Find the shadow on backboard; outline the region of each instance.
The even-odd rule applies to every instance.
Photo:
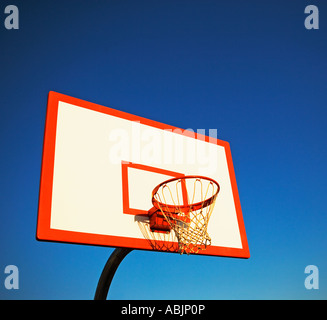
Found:
[[[150,224],[149,217],[145,216],[136,215],[134,219],[137,223],[141,232],[144,237],[149,243],[152,249],[154,250],[168,252],[179,252],[179,247],[177,238],[173,230],[167,233],[163,232],[152,232],[150,229]]]

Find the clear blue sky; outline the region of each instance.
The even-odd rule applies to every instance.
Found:
[[[51,90],[183,128],[216,128],[219,138],[230,142],[251,255],[249,260],[134,251],[127,256],[117,271],[109,295],[110,299],[327,299],[327,221],[326,212],[327,150],[327,1],[258,1],[169,1],[15,1],[0,2],[0,150],[0,299],[92,299],[102,269],[113,248],[41,242],[35,240],[40,171],[47,96]],[[5,18],[4,9],[7,4],[16,4],[20,13],[20,30],[6,30],[3,23]],[[19,268],[19,290],[6,290],[3,284],[5,265],[14,264]],[[310,4],[318,5],[320,30],[306,30],[304,26],[304,8]],[[319,290],[306,290],[304,268],[311,263],[319,268]]]

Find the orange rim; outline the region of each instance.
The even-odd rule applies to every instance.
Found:
[[[176,214],[181,211],[184,212],[194,211],[199,209],[204,208],[212,204],[220,191],[220,187],[218,183],[214,179],[202,176],[190,175],[191,176],[186,176],[175,178],[169,179],[161,183],[155,187],[152,193],[152,202],[155,207],[164,211],[168,213],[174,213]],[[213,182],[217,186],[217,190],[214,195],[207,199],[206,200],[195,203],[183,205],[171,205],[160,202],[154,198],[160,187],[168,183],[178,180],[186,180],[189,179],[202,179]]]

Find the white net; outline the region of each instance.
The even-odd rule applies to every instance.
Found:
[[[171,228],[175,233],[178,240],[179,251],[181,254],[186,253],[197,253],[211,244],[211,239],[207,231],[209,220],[212,213],[219,190],[219,186],[217,182],[209,178],[194,176],[187,176],[182,178],[171,179],[159,185],[153,192],[153,203],[155,207],[159,209],[169,224]]]

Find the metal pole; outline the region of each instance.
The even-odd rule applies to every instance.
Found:
[[[99,279],[94,298],[94,300],[106,300],[110,285],[117,269],[119,265],[126,255],[134,249],[126,248],[116,248],[111,255],[106,263]]]

